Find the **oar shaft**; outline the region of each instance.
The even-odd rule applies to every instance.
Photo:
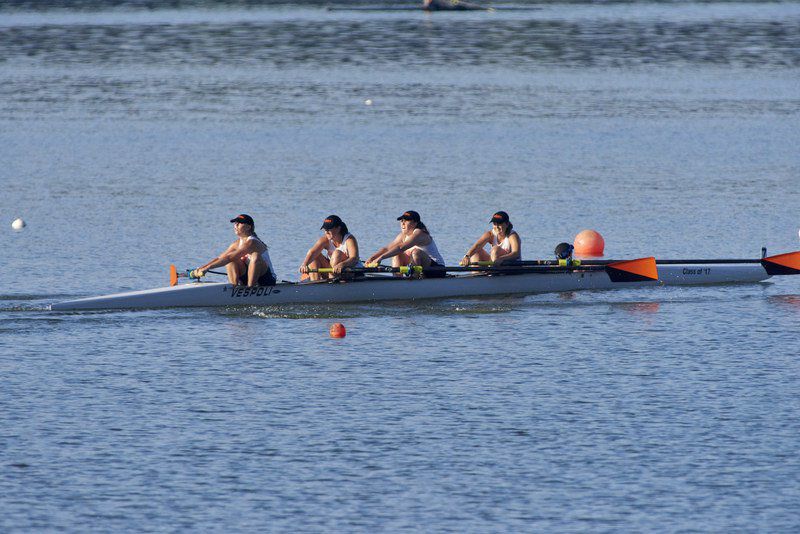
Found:
[[[497,266],[488,266],[484,267],[478,266],[436,266],[428,267],[414,266],[390,267],[386,266],[355,268],[344,268],[341,272],[348,273],[406,273],[410,271],[417,272],[518,272],[550,272],[573,271],[603,270],[606,265],[590,265],[564,266],[554,265],[550,266],[544,265],[539,266],[535,265],[503,265]],[[309,269],[309,272],[326,273],[333,273],[333,268],[320,268],[316,269]]]
[[[190,277],[190,271],[185,271],[187,272],[183,272],[177,273],[178,278],[179,277]],[[227,275],[227,273],[225,272],[213,271],[210,270],[205,272],[208,273],[220,275]]]
[[[661,265],[692,264],[754,264],[761,263],[762,259],[656,259],[656,264]],[[501,266],[516,266],[520,267],[537,266],[565,266],[563,260],[527,260],[523,261],[504,262]],[[617,263],[625,260],[575,260],[574,265],[579,267],[584,266],[603,266]],[[469,264],[472,265],[485,266],[492,267],[494,262],[486,261]]]
[[[662,264],[666,265],[675,264],[749,264],[757,264],[763,261],[760,259],[706,259],[708,260],[700,259],[689,259],[685,260],[675,259],[670,260],[656,260],[656,264]]]
[[[520,260],[503,262],[500,266],[507,267],[551,266],[603,266],[618,263],[626,260],[589,260],[573,259],[571,263],[567,260]],[[470,265],[486,266],[493,267],[495,262],[490,261],[471,262]]]
[[[564,272],[585,271],[604,270],[607,265],[585,265],[583,264],[570,266],[566,265],[550,264],[540,265],[533,264],[529,265],[509,265],[503,264],[499,266],[489,266],[483,267],[479,266],[451,267],[434,267],[423,269],[432,271],[465,272]]]

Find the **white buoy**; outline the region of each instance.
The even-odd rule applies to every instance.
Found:
[[[371,99],[366,99],[364,102],[365,105],[370,106],[374,103],[373,102]]]
[[[12,229],[19,231],[23,229],[26,225],[26,224],[23,219],[20,218],[16,218],[12,223]]]

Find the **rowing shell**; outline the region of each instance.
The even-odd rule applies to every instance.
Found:
[[[347,282],[295,283],[287,282],[265,287],[234,286],[226,283],[198,282],[155,289],[122,293],[55,303],[50,308],[55,311],[181,307],[264,306],[299,304],[330,304],[335,303],[465,297],[622,288],[634,288],[661,285],[671,286],[758,282],[768,279],[773,274],[789,274],[776,271],[767,264],[672,263],[658,266],[657,280],[615,281],[614,274],[606,270],[572,269],[558,268],[518,274],[493,274],[471,273],[438,278],[417,279],[388,276],[369,277],[363,280]]]

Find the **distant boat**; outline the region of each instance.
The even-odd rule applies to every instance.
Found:
[[[429,11],[489,11],[494,9],[494,8],[460,0],[423,0],[422,9]]]
[[[383,5],[343,6],[328,6],[327,11],[359,11],[363,12],[370,11],[418,11],[422,10],[430,12],[437,11],[483,11],[487,12],[502,11],[530,11],[542,9],[540,7],[530,6],[519,6],[507,5],[494,7],[460,0],[431,0],[427,1],[423,0],[423,4],[414,6],[410,5],[403,5],[387,6]]]

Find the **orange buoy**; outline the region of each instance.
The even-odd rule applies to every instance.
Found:
[[[604,251],[604,239],[599,233],[593,230],[587,229],[578,233],[574,240],[574,251],[576,254],[588,256],[602,256]]]
[[[331,338],[344,338],[346,334],[346,330],[343,324],[339,323],[335,323],[331,325],[329,331]]]

